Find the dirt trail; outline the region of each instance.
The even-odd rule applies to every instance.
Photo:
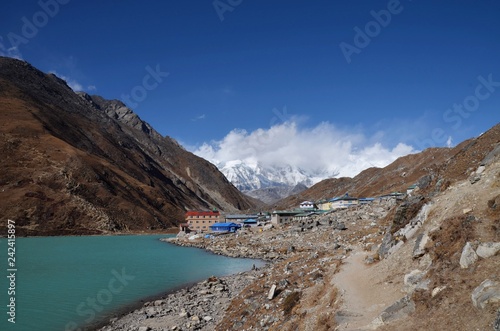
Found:
[[[339,273],[334,277],[333,282],[338,289],[341,296],[342,304],[340,309],[337,313],[337,321],[339,325],[335,330],[373,330],[375,327],[370,323],[387,307],[403,296],[398,287],[386,281],[386,274],[377,269],[375,265],[369,266],[364,263],[366,253],[357,249],[346,259]]]

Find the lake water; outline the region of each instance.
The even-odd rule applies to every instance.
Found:
[[[34,331],[79,330],[85,330],[144,299],[175,289],[187,284],[205,279],[212,275],[219,276],[232,274],[251,269],[253,264],[260,266],[263,262],[246,259],[234,259],[211,254],[201,249],[178,247],[158,240],[166,235],[146,235],[142,236],[106,236],[16,238],[16,287],[15,292],[16,313],[15,324],[8,322],[9,286],[7,259],[7,240],[0,237],[0,274],[2,275],[0,283],[0,330]]]

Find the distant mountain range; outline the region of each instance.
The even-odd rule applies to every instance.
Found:
[[[220,171],[225,175],[227,179],[241,191],[250,196],[260,200],[266,203],[273,203],[290,195],[298,193],[319,182],[327,178],[333,177],[336,174],[330,174],[325,171],[312,173],[291,165],[273,166],[266,166],[259,163],[246,163],[241,160],[234,160],[223,163],[215,163]]]

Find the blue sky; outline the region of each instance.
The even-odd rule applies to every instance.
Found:
[[[473,1],[346,1],[195,0],[191,1],[47,1],[5,1],[0,12],[0,54],[20,57],[42,70],[55,72],[79,89],[111,99],[125,99],[124,95],[136,93],[127,103],[145,120],[152,124],[160,133],[174,137],[190,149],[210,147],[213,159],[231,132],[247,139],[257,132],[268,132],[274,126],[293,124],[296,132],[313,135],[317,128],[332,130],[330,137],[357,137],[355,141],[347,140],[354,152],[379,144],[391,152],[400,142],[416,151],[427,147],[452,145],[479,134],[500,121],[500,56],[500,2],[493,0]],[[147,76],[156,70],[161,73],[156,79]],[[477,87],[489,80],[488,87]],[[352,53],[345,57],[346,48]]]

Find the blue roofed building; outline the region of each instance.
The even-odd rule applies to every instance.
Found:
[[[211,224],[210,228],[212,232],[229,232],[233,233],[237,231],[237,230],[241,228],[241,226],[240,224],[232,223],[216,223],[212,225]]]

